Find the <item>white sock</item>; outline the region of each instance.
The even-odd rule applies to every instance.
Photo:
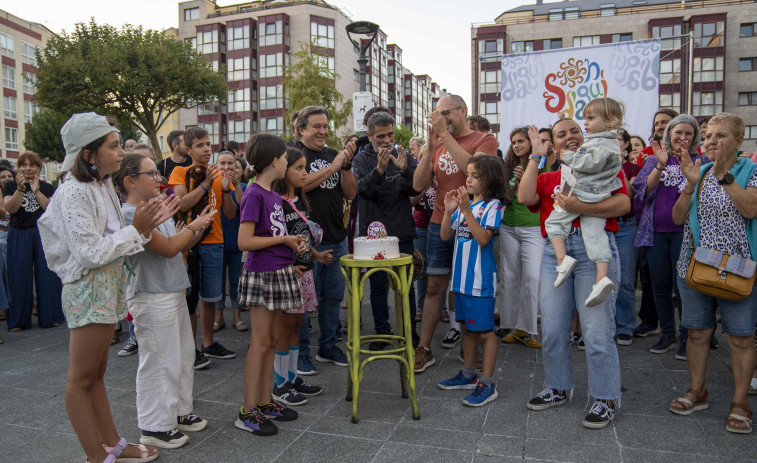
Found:
[[[460,326],[459,322],[456,321],[455,316],[455,312],[453,311],[449,311],[450,321],[450,328],[453,328],[459,331],[460,331]]]
[[[275,351],[274,367],[276,387],[280,387],[288,380],[289,358],[290,351]]]
[[[294,346],[290,346],[289,353],[288,380],[293,383],[297,376],[297,369],[299,350],[299,345]]]

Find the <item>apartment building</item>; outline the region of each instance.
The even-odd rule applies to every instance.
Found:
[[[478,106],[478,113],[488,118],[498,133],[500,112],[501,58],[503,54],[571,47],[577,47],[650,38],[661,38],[659,105],[697,116],[706,116],[725,111],[737,114],[745,120],[747,127],[745,149],[754,151],[757,138],[757,3],[753,0],[707,0],[695,1],[651,0],[588,0],[545,3],[540,0],[534,4],[521,6],[504,12],[490,24],[473,24],[471,38],[472,62],[472,99]]]

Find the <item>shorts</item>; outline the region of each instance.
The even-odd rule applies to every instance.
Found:
[[[126,280],[127,276],[124,266],[124,258],[119,258],[112,262],[91,270],[79,280],[63,285],[61,297],[63,311],[69,328],[73,329],[90,324],[114,324],[125,318],[127,314],[126,297]]]
[[[311,269],[304,273],[298,281],[304,305],[296,310],[287,313],[301,314],[307,312],[316,312],[318,304],[314,281],[313,270]]]
[[[465,325],[467,331],[471,333],[487,333],[494,330],[494,321],[495,297],[481,297],[466,295],[458,292],[454,292],[455,314],[455,318],[458,323]]]
[[[285,313],[302,313],[303,300],[298,281],[293,266],[289,265],[276,271],[264,272],[254,272],[244,269],[240,277],[238,287],[240,307],[264,307],[269,310],[281,310]]]
[[[681,325],[688,329],[711,329],[716,327],[715,308],[719,306],[722,330],[727,334],[740,337],[753,335],[755,331],[755,324],[757,320],[757,289],[753,290],[750,296],[741,301],[731,301],[710,296],[690,288],[682,278],[677,277],[678,288],[682,304],[682,314]]]
[[[427,236],[427,247],[426,251],[427,267],[426,273],[429,275],[447,275],[451,274],[452,270],[454,247],[454,237],[446,241],[442,240],[440,235],[441,225],[431,222],[428,227]]]
[[[222,298],[222,287],[224,282],[222,280],[222,273],[224,249],[222,243],[213,243],[211,244],[201,244],[197,246],[199,257],[200,271],[200,284],[199,297],[201,301],[208,302],[219,302]]]

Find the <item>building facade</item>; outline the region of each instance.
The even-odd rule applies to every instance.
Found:
[[[8,159],[14,164],[20,153],[24,151],[25,126],[39,109],[35,96],[36,92],[35,76],[37,71],[36,51],[43,48],[52,32],[43,25],[25,20],[4,11],[0,10],[0,55],[2,70],[3,116],[0,120],[0,150],[2,157]],[[53,169],[55,164],[47,163],[40,174],[44,178],[51,178],[55,172],[46,172]]]
[[[501,73],[501,58],[503,54],[571,47],[576,47],[649,38],[661,38],[659,105],[697,116],[710,116],[722,111],[734,113],[743,118],[747,126],[745,150],[754,151],[757,138],[757,3],[753,0],[712,0],[690,1],[656,0],[584,0],[526,5],[504,12],[491,24],[480,24],[472,26],[472,98],[478,105],[478,112],[489,119],[495,132],[499,132]],[[693,45],[693,58],[690,63],[689,45]],[[693,32],[693,40],[686,36]]]
[[[262,0],[221,7],[210,0],[193,0],[179,3],[178,39],[190,42],[217,69],[225,69],[230,92],[226,102],[216,102],[178,111],[178,127],[200,125],[209,131],[214,152],[230,139],[244,144],[254,132],[268,132],[285,135],[290,129],[284,115],[288,108],[283,85],[284,67],[289,65],[291,52],[298,51],[301,43],[314,45],[316,50],[325,56],[327,67],[340,76],[334,83],[347,102],[359,88],[358,52],[347,36],[345,28],[351,21],[341,10],[321,0]],[[408,76],[414,77],[401,63],[401,50],[395,45],[387,44],[387,35],[379,30],[379,35],[369,50],[369,64],[367,70],[367,85],[374,97],[374,104],[387,106],[393,111],[398,122],[403,122],[417,134],[424,134],[425,125],[404,103],[407,93],[400,95]],[[426,92],[415,99],[428,104],[416,113],[423,117],[432,110],[433,94],[430,78],[424,76],[428,84],[416,90]]]

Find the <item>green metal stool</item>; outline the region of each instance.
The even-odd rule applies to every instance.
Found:
[[[399,361],[402,398],[408,398],[408,384],[414,419],[420,419],[417,401],[414,373],[414,352],[410,316],[409,294],[413,271],[412,255],[404,254],[397,258],[380,260],[357,260],[351,254],[340,257],[340,266],[347,283],[349,300],[348,335],[346,346],[348,353],[349,372],[346,400],[353,402],[352,423],[359,423],[358,408],[360,383],[363,379],[365,366],[372,361],[383,359],[390,359]],[[398,335],[360,335],[360,311],[365,283],[369,276],[382,271],[388,274],[389,283],[395,294],[396,327]],[[363,344],[378,341],[391,345],[391,349],[380,351],[364,349]],[[362,268],[368,268],[367,272],[361,276]],[[361,363],[361,354],[367,356]]]

